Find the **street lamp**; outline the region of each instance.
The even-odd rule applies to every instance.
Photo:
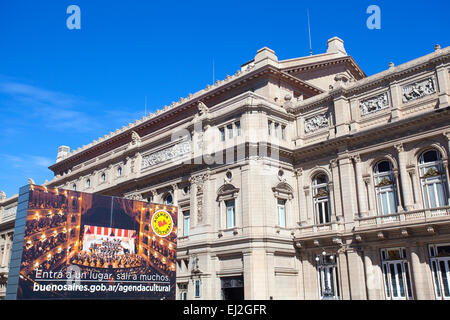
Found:
[[[329,286],[328,281],[328,276],[325,272],[324,274],[324,288],[322,300],[334,300],[334,295],[332,291]],[[323,259],[324,264],[326,264],[326,253],[325,249],[322,253]],[[317,255],[315,260],[319,263],[320,259],[319,255],[318,257]],[[329,256],[330,260],[334,260],[334,256],[332,255]]]

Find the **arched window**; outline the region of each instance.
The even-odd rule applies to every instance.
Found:
[[[119,167],[117,169],[117,176],[121,176],[122,174],[122,169],[123,168]]]
[[[72,188],[74,192],[75,190],[76,192],[76,188],[77,188],[76,184],[73,184]]]
[[[238,196],[239,189],[230,184],[225,184],[220,187],[217,193],[217,201],[219,202],[220,222],[221,229],[228,229],[237,227],[239,224],[238,214],[236,204],[237,204],[236,200]]]
[[[86,184],[88,188],[91,186],[91,182],[90,179],[87,179]]]
[[[331,222],[331,213],[329,192],[328,177],[322,173],[317,175],[313,178],[312,185],[312,191],[314,206],[314,210],[317,224],[322,224]]]
[[[167,205],[172,205],[173,203],[173,198],[171,194],[170,193],[168,194],[164,197],[164,204]]]
[[[106,181],[106,174],[104,173],[102,173],[101,177],[101,181],[104,182]]]
[[[445,170],[443,166],[441,153],[433,149],[422,153],[419,158],[419,175],[420,177],[425,208],[433,208],[446,206],[448,202],[448,197],[446,187],[446,183]]]
[[[382,160],[375,165],[373,170],[374,178],[374,183],[376,196],[378,215],[392,214],[397,212],[398,202],[396,188],[397,188],[396,183],[395,176],[393,171],[393,167],[391,162],[387,160]]]

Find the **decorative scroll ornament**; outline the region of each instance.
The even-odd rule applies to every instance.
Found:
[[[327,197],[329,195],[328,191],[324,188],[322,188],[317,191],[316,195],[313,196],[313,198]]]
[[[186,141],[175,145],[169,148],[147,155],[142,158],[142,169],[144,169],[162,162],[174,159],[191,152],[191,147],[190,142]]]
[[[198,110],[198,115],[201,116],[208,113],[208,107],[201,101],[199,101],[197,106]]]
[[[394,183],[391,180],[386,177],[383,177],[380,182],[375,186],[377,187],[381,187],[391,185]]]
[[[131,133],[131,140],[130,144],[133,146],[137,145],[141,142],[141,138],[137,132],[133,131]]]
[[[403,100],[403,104],[404,103],[421,98],[425,96],[430,95],[436,92],[434,84],[432,78],[428,78],[428,79],[408,85],[402,87]]]
[[[329,120],[327,114],[318,114],[320,115],[315,115],[315,116],[305,120],[305,133],[308,133],[316,131],[320,129],[325,128],[329,126]]]
[[[387,93],[383,93],[383,94],[364,100],[360,102],[360,110],[362,115],[373,113],[386,108],[389,107],[389,103]]]
[[[131,200],[142,201],[144,200],[141,194],[133,194],[125,196],[125,198]]]
[[[434,168],[432,167],[427,170],[427,172],[420,178],[427,178],[441,175],[441,172],[440,172]]]

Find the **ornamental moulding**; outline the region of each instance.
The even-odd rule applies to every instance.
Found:
[[[329,126],[329,122],[328,115],[326,114],[319,114],[305,120],[305,133],[309,133],[317,131],[317,130],[325,128]]]
[[[419,82],[415,82],[415,83],[403,86],[402,89],[403,99],[403,103],[404,103],[421,98],[428,95],[435,93],[435,88],[434,83],[432,77],[427,79]]]
[[[160,163],[166,161],[174,159],[191,152],[191,147],[190,142],[183,142],[173,146],[157,152],[147,155],[143,156],[142,161],[142,169],[145,169],[149,167]]]
[[[373,113],[386,108],[390,106],[389,105],[388,96],[386,92],[384,93],[376,96],[362,101],[360,103],[360,110],[362,115]]]

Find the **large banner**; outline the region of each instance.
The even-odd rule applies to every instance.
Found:
[[[87,193],[30,185],[28,195],[19,277],[17,284],[17,299],[142,299],[175,299],[177,207]]]

